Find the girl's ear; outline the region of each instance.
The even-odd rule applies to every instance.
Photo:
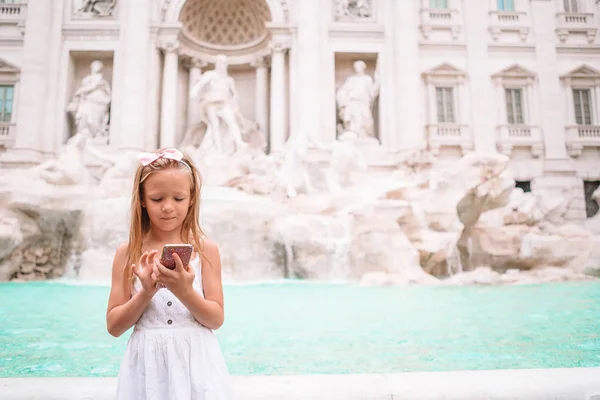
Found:
[[[146,208],[146,206],[145,201],[141,200],[141,206],[142,208]]]

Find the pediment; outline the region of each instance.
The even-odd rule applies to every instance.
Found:
[[[517,64],[515,64],[493,75],[492,74],[492,78],[535,78],[535,73]]]
[[[2,59],[0,59],[0,73],[7,74],[16,74],[20,73],[20,69],[14,65]]]
[[[466,74],[464,71],[448,63],[444,63],[440,65],[425,72],[423,75],[428,76],[454,76],[456,77],[461,76],[465,76]]]
[[[561,75],[561,79],[600,79],[600,71],[586,65],[583,65],[579,67],[562,76]]]

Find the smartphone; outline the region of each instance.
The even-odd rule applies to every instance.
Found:
[[[161,258],[160,260],[161,264],[170,269],[175,269],[175,260],[172,255],[172,253],[177,253],[181,260],[185,269],[187,269],[191,256],[193,252],[193,244],[166,244],[163,248]]]

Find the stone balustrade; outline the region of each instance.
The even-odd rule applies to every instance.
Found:
[[[596,147],[600,148],[600,126],[586,125],[575,125],[566,127],[566,144],[570,155],[577,158],[582,152],[585,147]]]
[[[526,147],[530,148],[531,152],[534,157],[539,157],[543,155],[544,146],[540,128],[536,126],[520,124],[511,124],[507,125],[502,125],[497,127],[497,146],[499,151],[509,157],[514,147]]]
[[[560,41],[564,43],[571,34],[582,34],[586,36],[587,40],[591,45],[594,41],[598,30],[594,23],[594,13],[567,13],[563,12],[556,14],[556,23],[557,27],[556,32]]]
[[[0,123],[0,146],[8,147],[10,145],[14,142],[15,134],[15,124],[7,123]]]
[[[449,31],[453,39],[457,39],[461,30],[461,24],[459,12],[457,9],[445,8],[429,8],[429,3],[427,0],[422,6],[420,13],[421,22],[420,27],[422,34],[425,39],[430,39],[433,32],[436,31]]]
[[[503,33],[508,32],[517,32],[522,42],[524,42],[528,37],[531,24],[527,13],[520,11],[500,11],[494,10],[489,12],[490,18],[490,33],[494,41],[498,41]]]
[[[14,3],[0,3],[0,22],[4,23],[13,21],[18,22],[26,18],[26,10],[27,4],[24,2],[18,2]]]
[[[470,130],[467,125],[439,123],[441,124],[432,124],[427,126],[428,144],[431,152],[437,155],[442,147],[459,146],[463,154],[473,150],[473,140],[471,136]]]

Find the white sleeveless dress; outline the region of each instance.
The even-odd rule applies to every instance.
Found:
[[[229,374],[216,337],[213,331],[197,322],[189,310],[168,289],[164,288],[158,290],[136,324],[127,345],[125,356],[120,366],[116,399],[121,400],[228,400],[233,399]],[[195,268],[196,275],[193,286],[203,296],[200,257],[196,256],[190,263],[190,267]],[[136,277],[133,292],[138,292],[142,286]]]

